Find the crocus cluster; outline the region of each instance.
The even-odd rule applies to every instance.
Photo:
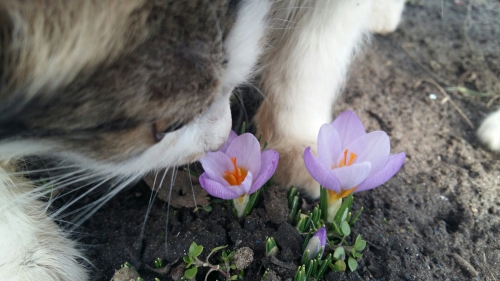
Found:
[[[323,187],[327,189],[328,195],[328,221],[332,221],[343,200],[341,199],[352,193],[372,189],[384,183],[396,174],[405,161],[405,153],[390,155],[390,143],[388,135],[382,131],[367,133],[361,121],[353,111],[346,111],[341,114],[330,124],[323,125],[319,132],[317,143],[317,157],[311,152],[311,147],[307,147],[304,152],[304,159],[306,167],[310,174]]]
[[[259,142],[252,134],[246,133],[239,136],[232,130],[227,141],[218,152],[208,152],[206,156],[200,160],[205,172],[199,178],[201,186],[212,196],[228,200],[233,200],[238,216],[242,217],[249,199],[249,195],[253,193],[263,186],[271,177],[274,173],[278,164],[279,156],[277,152],[272,150],[261,151]]]

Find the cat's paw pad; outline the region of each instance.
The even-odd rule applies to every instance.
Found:
[[[310,145],[315,151],[316,145],[315,141],[308,142],[288,140],[269,144],[268,148],[276,150],[279,153],[280,157],[277,169],[274,175],[275,182],[281,187],[288,189],[289,187],[294,186],[300,191],[301,195],[311,199],[318,199],[320,194],[319,185],[310,175],[305,166],[303,158],[304,150]]]
[[[478,130],[477,134],[482,143],[483,143],[491,150],[500,152],[500,109],[498,111],[490,115],[484,120],[482,124]]]

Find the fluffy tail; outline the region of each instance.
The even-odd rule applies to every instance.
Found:
[[[37,281],[41,280],[54,281],[70,280],[75,281],[83,281],[88,279],[87,272],[81,262],[83,259],[74,242],[70,240],[56,224],[45,213],[46,203],[36,199],[38,195],[29,181],[14,174],[15,166],[14,160],[0,162],[0,275],[2,280],[21,281]]]

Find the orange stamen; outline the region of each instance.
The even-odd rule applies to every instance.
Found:
[[[236,161],[237,161],[236,157],[232,157],[231,160],[233,164],[234,169],[230,172],[228,171],[224,171],[225,175],[223,176],[226,181],[232,186],[240,185],[243,182],[247,175],[248,171],[244,168],[238,168],[237,165]]]
[[[338,167],[343,167],[347,165],[348,166],[352,165],[355,160],[357,157],[357,155],[356,154],[351,152],[349,155],[349,160],[348,157],[348,149],[345,149],[343,153],[344,153],[344,157],[340,160]]]

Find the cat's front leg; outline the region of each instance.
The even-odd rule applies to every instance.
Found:
[[[59,227],[47,216],[45,204],[39,200],[34,199],[37,195],[30,184],[21,178],[12,176],[9,164],[0,162],[0,280],[19,281],[83,281],[88,280],[87,272],[80,262],[82,258],[81,254],[76,250],[75,243],[66,237]]]
[[[338,1],[279,1],[275,2],[273,20],[276,24],[272,28],[270,46],[262,60],[263,71],[261,85],[265,98],[255,118],[259,134],[263,133],[263,140],[267,140],[270,147],[280,152],[280,160],[275,177],[277,183],[284,187],[295,186],[299,187],[303,193],[313,198],[319,198],[319,184],[314,181],[307,171],[303,163],[303,152],[308,145],[316,149],[316,138],[321,125],[332,121],[332,110],[333,104],[344,82],[348,66],[354,53],[364,41],[369,17],[372,10],[371,1],[336,0]]]

